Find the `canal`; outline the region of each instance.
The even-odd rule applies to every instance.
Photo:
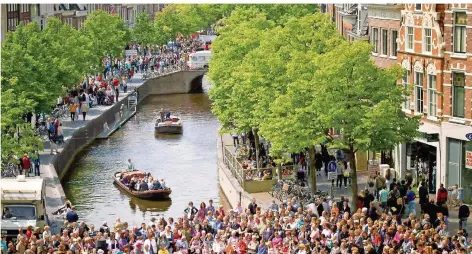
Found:
[[[208,87],[204,81],[204,94],[185,94],[150,96],[140,103],[137,114],[119,130],[106,140],[96,140],[81,153],[63,181],[63,185],[66,196],[76,206],[80,219],[100,226],[105,220],[113,224],[116,218],[120,218],[133,226],[149,220],[151,216],[163,215],[176,217],[181,216],[189,201],[193,201],[197,208],[202,201],[208,204],[208,199],[213,199],[216,204],[228,205],[218,185],[216,149],[216,135],[219,123],[210,110],[211,104],[207,94]],[[167,185],[172,188],[171,200],[162,202],[154,201],[146,201],[131,197],[114,185],[112,181],[112,176],[114,172],[125,169],[128,157],[132,159],[137,169],[149,172],[155,177],[164,178]],[[179,116],[183,119],[184,133],[176,136],[156,135],[154,131],[154,124],[161,108]]]

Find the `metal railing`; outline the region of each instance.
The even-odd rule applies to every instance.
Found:
[[[231,150],[230,146],[224,146],[224,152],[223,156],[225,164],[232,174],[237,180],[242,187],[245,188],[247,182],[258,181],[271,181],[277,178],[276,171],[276,167],[256,168],[249,166],[244,170],[242,163],[239,159],[241,158],[236,156],[236,152]]]
[[[232,173],[233,176],[237,179],[241,186],[244,186],[243,169],[241,164],[236,158],[231,151],[226,145],[224,148],[224,152],[223,159],[224,157],[224,162],[227,167]]]

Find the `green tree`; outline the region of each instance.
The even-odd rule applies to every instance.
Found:
[[[55,102],[57,91],[61,85],[56,81],[57,64],[48,60],[48,57],[54,52],[47,52],[47,47],[42,40],[42,35],[38,25],[35,21],[25,26],[20,24],[15,32],[8,34],[2,46],[2,91],[6,91],[10,89],[17,93],[23,93],[27,98],[36,102],[36,112],[47,112]]]
[[[210,66],[208,74],[213,86],[209,93],[211,100],[213,101],[212,108],[213,113],[217,116],[222,126],[222,130],[226,132],[230,131],[239,126],[239,131],[250,131],[251,129],[249,125],[236,124],[236,114],[240,108],[238,103],[243,103],[232,97],[233,90],[238,84],[236,82],[239,77],[234,74],[237,67],[241,65],[246,55],[252,50],[258,47],[264,31],[275,26],[274,22],[267,20],[264,13],[261,13],[255,8],[245,10],[239,9],[234,11],[230,17],[223,19],[225,26],[219,28],[219,35],[212,45],[213,56],[210,62]]]
[[[401,67],[396,65],[385,70],[376,67],[370,58],[372,48],[368,43],[357,41],[353,43],[343,42],[334,50],[324,55],[319,61],[317,73],[311,83],[316,84],[317,93],[322,95],[313,101],[312,108],[321,110],[319,118],[323,126],[333,127],[342,131],[342,137],[338,139],[328,137],[332,145],[346,149],[350,160],[352,184],[352,199],[355,211],[357,204],[358,189],[355,156],[356,151],[366,151],[371,150],[376,151],[393,149],[396,144],[410,141],[416,136],[419,125],[419,119],[406,117],[401,109],[401,105],[407,92],[403,87],[396,84],[401,77],[402,73]]]
[[[132,31],[134,38],[135,41],[141,44],[147,45],[153,42],[154,42],[155,36],[155,32],[152,20],[151,19],[147,12],[140,12],[136,18],[136,22],[134,27]]]
[[[252,108],[249,104],[244,115],[261,129],[261,133],[271,141],[272,149],[271,154],[279,154],[284,151],[292,153],[296,153],[308,150],[311,168],[315,168],[315,145],[319,144],[323,137],[324,129],[317,117],[317,111],[308,107],[310,101],[316,99],[317,94],[307,93],[313,86],[307,80],[311,79],[316,71],[316,60],[321,55],[334,49],[342,40],[336,32],[335,27],[326,15],[318,13],[298,18],[290,18],[280,32],[271,32],[262,45],[250,53],[256,53],[247,68],[250,72],[245,75],[249,77],[245,89],[248,97],[257,98],[257,102]],[[314,193],[316,190],[316,172],[311,170],[311,184]]]
[[[102,10],[98,10],[91,13],[87,18],[82,29],[81,30],[87,39],[93,65],[92,66],[94,70],[102,70],[103,64],[103,58],[110,54],[114,56],[121,56],[125,47],[131,40],[131,33],[125,25],[123,20],[116,14],[109,14]]]
[[[27,98],[30,97],[24,92],[18,92],[12,89],[5,90],[2,85],[1,98],[2,103],[1,112],[2,116],[1,121],[1,137],[2,153],[1,151],[2,164],[5,163],[9,156],[14,155],[20,156],[24,153],[34,149],[43,150],[43,145],[41,139],[37,136],[35,136],[31,124],[25,123],[24,116],[25,112],[33,112],[37,103],[31,99]],[[17,84],[17,80],[11,80],[10,84]]]

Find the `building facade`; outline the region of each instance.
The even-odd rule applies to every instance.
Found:
[[[464,190],[464,199],[468,204],[472,204],[472,179],[472,4],[370,4],[362,6],[351,4],[328,4],[322,9],[331,17],[341,35],[349,41],[360,39],[367,34],[369,42],[373,47],[372,59],[379,68],[387,68],[394,64],[400,64],[405,70],[405,74],[400,83],[410,88],[411,94],[405,98],[402,109],[409,116],[421,117],[420,136],[410,143],[398,145],[392,153],[393,162],[398,178],[404,179],[407,174],[412,174],[414,178],[424,180],[430,192],[435,193],[441,183],[447,186],[457,185]],[[377,159],[381,153],[369,152],[367,159]],[[358,24],[363,20],[367,26],[368,33],[363,33],[362,25]],[[367,9],[367,17],[363,19],[363,8]]]
[[[441,117],[442,123],[440,135],[441,150],[446,152],[442,152],[442,161],[441,168],[445,170],[441,177],[446,186],[451,186],[457,184],[464,189],[464,199],[467,204],[472,204],[472,109],[472,4],[447,4],[445,7],[444,20],[444,36],[445,40],[444,49],[444,59],[443,78],[442,101],[443,105]]]
[[[87,17],[87,15],[96,10],[103,10],[111,14],[118,14],[131,29],[134,25],[137,14],[146,10],[154,19],[154,13],[162,10],[165,5],[161,4],[1,4],[2,11],[1,20],[2,18],[1,34],[2,41],[8,31],[15,31],[17,26],[21,23],[26,24],[32,21],[36,21],[43,30],[47,25],[47,19],[50,17],[58,17],[62,22],[78,29],[82,28]]]
[[[370,43],[373,47],[372,55],[371,57],[375,64],[381,68],[387,68],[393,64],[397,64],[398,47],[397,44],[398,35],[401,23],[401,11],[404,5],[400,4],[370,4],[366,6],[368,10],[368,21],[369,39]]]
[[[430,193],[435,193],[442,180],[441,163],[441,153],[439,135],[441,127],[442,105],[442,96],[443,88],[442,83],[443,77],[444,51],[443,30],[444,10],[445,4],[405,4],[401,14],[402,19],[398,39],[398,63],[406,70],[402,82],[405,87],[411,88],[412,94],[406,98],[402,106],[405,113],[410,116],[420,116],[422,123],[419,129],[421,136],[416,138],[414,142],[400,145],[396,150],[396,168],[401,177],[410,172],[417,179],[425,180]]]

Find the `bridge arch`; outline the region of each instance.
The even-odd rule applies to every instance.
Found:
[[[194,77],[190,82],[189,86],[190,90],[187,92],[190,93],[202,93],[203,91],[202,83],[203,77],[205,75],[201,75]]]

